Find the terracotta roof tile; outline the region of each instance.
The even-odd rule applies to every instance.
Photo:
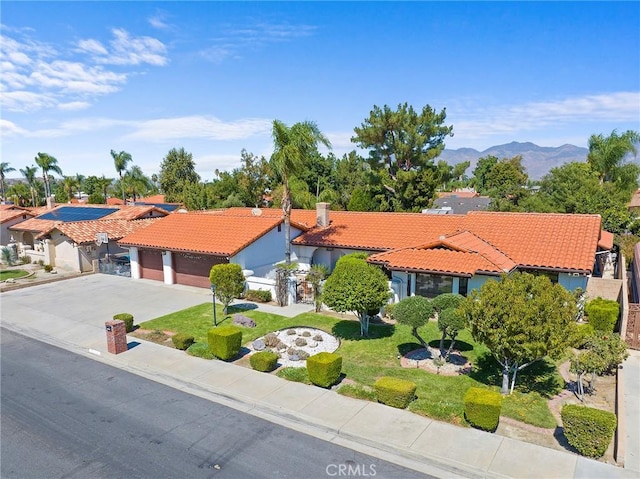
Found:
[[[106,205],[111,206],[119,205],[123,205],[124,203],[122,199],[121,198],[113,197],[109,197],[111,198],[107,198]]]
[[[613,248],[614,242],[614,234],[603,230],[602,229],[600,239],[598,243],[598,248],[602,249],[603,250],[610,250]]]
[[[160,219],[148,227],[126,236],[119,243],[123,245],[204,253],[226,257],[234,255],[281,223],[281,218],[268,216],[252,217],[245,215],[233,215],[193,213],[176,213]]]
[[[93,243],[96,239],[96,234],[102,232],[107,233],[110,240],[117,240],[138,230],[147,227],[161,218],[148,218],[132,221],[121,219],[106,219],[57,224],[53,229],[58,230],[77,244]]]
[[[0,209],[0,223],[4,223],[16,218],[18,218],[24,215],[28,218],[35,216],[27,210],[19,209]]]
[[[62,222],[55,220],[43,220],[36,218],[31,218],[10,227],[9,226],[9,230],[22,231],[36,232],[40,236],[46,234],[52,230],[55,226]]]
[[[415,248],[409,248],[376,254],[369,257],[369,261],[378,264],[383,264],[389,268],[394,269],[467,276],[471,276],[477,273],[499,274],[504,271],[476,252],[460,251],[438,248],[429,249]]]
[[[330,211],[330,226],[323,228],[314,228],[295,239],[294,244],[339,247],[377,251],[414,247],[438,240],[440,237],[467,230],[480,239],[494,247],[521,267],[537,267],[563,269],[578,271],[592,271],[602,221],[599,215],[581,215],[524,213],[471,212],[466,215],[425,215],[417,213],[363,213]]]
[[[149,217],[150,214],[166,215],[170,213],[156,206],[148,205],[128,205],[126,206],[120,205],[119,209],[115,212],[110,214],[101,219],[106,220],[118,219],[133,220],[140,219],[144,217]]]

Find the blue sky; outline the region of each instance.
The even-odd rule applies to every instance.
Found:
[[[406,2],[25,2],[3,1],[1,7],[1,109],[2,159],[18,170],[32,164],[38,151],[56,156],[65,176],[74,174],[116,176],[109,150],[126,150],[147,175],[158,172],[163,157],[174,147],[191,151],[203,180],[213,179],[214,171],[239,167],[241,149],[269,157],[272,151],[271,122],[276,118],[289,124],[312,119],[331,141],[338,157],[356,147],[349,140],[375,104],[395,106],[406,101],[418,111],[425,105],[447,110],[447,124],[453,125],[454,137],[446,139],[447,148],[484,148],[512,141],[531,141],[545,147],[568,143],[586,147],[590,134],[640,128],[640,2]]]

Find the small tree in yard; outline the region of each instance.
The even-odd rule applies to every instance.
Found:
[[[465,325],[465,318],[463,312],[457,308],[448,308],[438,313],[438,327],[442,334],[440,342],[440,353],[446,362],[453,350],[456,338],[460,330],[464,329]],[[449,346],[445,354],[444,349],[444,342],[447,337],[451,340]]]
[[[390,296],[387,278],[379,267],[368,264],[361,254],[345,255],[339,259],[333,272],[325,282],[323,292],[323,302],[329,307],[339,312],[354,312],[359,319],[361,327],[361,336],[368,336],[369,318],[368,312],[381,307],[386,303]]]
[[[394,308],[394,317],[399,324],[407,325],[411,327],[413,336],[417,338],[421,345],[426,349],[429,347],[419,334],[417,329],[427,324],[434,311],[431,303],[427,298],[420,296],[412,296],[404,299],[397,303]]]
[[[322,304],[321,294],[320,287],[321,283],[329,274],[328,268],[322,264],[316,264],[311,267],[309,272],[306,276],[306,281],[310,282],[313,288],[315,308],[315,312],[320,312]]]
[[[464,328],[464,317],[461,312],[453,313],[463,303],[465,299],[463,295],[452,293],[445,293],[437,296],[432,300],[432,304],[435,311],[438,315],[438,327],[442,334],[439,346],[441,356],[447,360],[453,348],[453,344],[459,331]],[[448,336],[451,342],[448,350],[445,354],[444,347],[444,342]],[[451,310],[443,317],[442,313],[447,310]]]
[[[219,264],[212,267],[210,271],[210,283],[215,286],[215,295],[223,305],[224,309],[224,314],[227,314],[227,310],[230,303],[235,299],[241,297],[244,291],[245,279],[240,265],[228,263],[230,264]]]
[[[517,372],[546,356],[557,357],[564,353],[570,340],[570,330],[575,325],[574,320],[576,312],[575,298],[559,284],[554,284],[545,276],[536,276],[525,273],[515,273],[508,276],[504,275],[500,281],[489,281],[482,285],[479,291],[473,291],[467,298],[461,307],[474,339],[486,345],[502,367],[502,394],[508,394],[510,378],[512,393],[515,384]]]
[[[570,372],[577,374],[577,394],[581,402],[584,398],[584,391],[583,379],[587,373],[592,377],[588,383],[588,392],[595,390],[595,380],[598,375],[610,373],[622,363],[628,356],[626,343],[616,334],[602,336],[594,336],[586,343],[586,350],[580,353],[575,357],[571,359]]]

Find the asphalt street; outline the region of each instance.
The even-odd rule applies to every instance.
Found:
[[[319,478],[351,476],[385,478],[420,478],[431,477],[286,428],[227,407],[180,391],[1,328],[1,399],[2,417],[0,457],[0,474],[3,479],[98,478]]]

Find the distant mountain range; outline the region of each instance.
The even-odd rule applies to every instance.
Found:
[[[550,169],[568,162],[585,162],[589,149],[567,144],[557,147],[541,147],[530,142],[512,142],[507,144],[493,146],[483,151],[479,151],[471,148],[463,148],[451,150],[445,149],[438,158],[447,161],[450,165],[470,160],[471,166],[466,173],[470,177],[478,159],[487,156],[495,156],[499,158],[509,158],[519,155],[523,156],[523,163],[530,178],[539,179],[551,170]]]

